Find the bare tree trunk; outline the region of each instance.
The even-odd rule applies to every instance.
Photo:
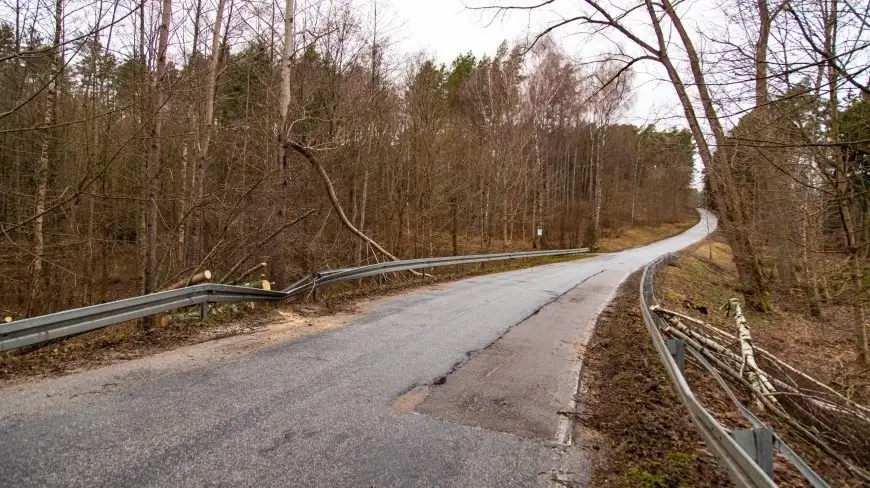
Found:
[[[678,33],[688,58],[695,86],[699,94],[706,120],[712,130],[715,142],[719,150],[714,154],[707,143],[687,90],[667,52],[667,44],[660,19],[651,0],[645,0],[648,13],[659,44],[658,59],[665,67],[681,102],[700,155],[708,171],[708,176],[713,193],[724,215],[720,223],[732,246],[734,258],[747,303],[760,310],[769,310],[769,295],[755,248],[748,236],[742,206],[734,187],[735,179],[732,174],[726,151],[725,134],[715,109],[700,63],[700,59],[684,26],[669,0],[663,0],[662,6]]]
[[[764,108],[767,104],[769,100],[767,60],[768,47],[772,18],[770,11],[767,4],[767,0],[756,0],[759,17],[759,28],[758,37],[755,44],[755,103],[756,108]]]
[[[640,154],[639,154],[642,141],[639,138],[632,163],[632,171],[631,175],[632,183],[632,194],[631,209],[630,226],[634,228],[636,221],[636,210],[639,187],[639,166]]]
[[[822,316],[818,288],[816,284],[816,279],[812,264],[809,258],[808,251],[810,249],[809,224],[809,217],[810,213],[809,202],[809,198],[810,190],[806,187],[802,190],[804,194],[801,209],[802,220],[801,227],[801,266],[803,270],[803,287],[807,297],[809,310],[812,317],[819,318]]]
[[[459,255],[458,244],[458,197],[455,195],[453,195],[450,200],[451,214],[451,234],[452,252],[454,256]]]
[[[184,267],[188,259],[188,245],[194,251],[195,260],[200,256],[196,250],[202,222],[202,217],[198,215],[188,230],[187,222],[189,207],[196,199],[198,183],[195,166],[190,161],[190,155],[191,137],[186,137],[183,143],[181,159],[181,194],[178,209],[178,221],[177,256],[180,269]],[[194,10],[192,46],[189,64],[193,66],[194,78],[197,71],[201,29],[200,25],[202,14],[202,0],[197,0]],[[195,96],[187,108],[186,121],[189,127],[194,127],[192,138],[196,151],[201,139],[200,129],[201,124],[194,105],[198,105]]]
[[[145,251],[145,262],[143,268],[143,292],[147,294],[155,291],[157,268],[157,260],[156,256],[158,243],[157,228],[158,214],[157,199],[160,188],[159,178],[161,162],[162,136],[164,117],[163,107],[167,99],[167,52],[169,29],[169,24],[171,17],[171,0],[163,0],[161,10],[161,22],[159,27],[156,70],[154,84],[153,109],[154,114],[149,137],[150,143],[146,161],[146,198],[145,221],[146,230]]]
[[[366,209],[368,190],[369,172],[366,168],[364,172],[363,184],[360,198],[359,211],[359,228],[361,232],[365,232],[366,218]],[[356,250],[356,263],[362,263],[362,253],[364,246],[362,242],[358,242]]]
[[[214,131],[214,110],[217,93],[218,70],[221,53],[221,31],[226,4],[226,0],[219,0],[216,8],[215,19],[212,35],[211,49],[207,71],[205,102],[201,120],[202,128],[199,134],[198,149],[194,179],[196,183],[194,190],[197,204],[202,204],[205,194],[206,165],[209,158],[210,144]],[[196,220],[195,229],[196,236],[194,242],[199,246],[204,246],[205,240],[202,215]]]
[[[859,241],[852,212],[851,201],[853,190],[844,153],[840,148],[836,148],[832,155],[833,160],[834,196],[836,200],[852,271],[851,279],[853,287],[852,308],[856,339],[856,350],[859,362],[870,365],[870,348],[861,299],[863,291],[863,265],[861,261],[861,245]],[[827,64],[827,80],[829,91],[828,99],[829,131],[832,142],[840,143],[840,127],[838,89],[840,74],[830,59],[836,59],[836,48],[837,44],[839,0],[829,0],[829,7],[825,21],[825,31],[824,48],[829,60]]]
[[[177,261],[179,269],[183,268],[186,261],[186,237],[187,229],[186,222],[188,183],[189,159],[189,141],[185,139],[182,146],[181,159],[180,183],[181,185],[179,202],[177,215],[178,225],[177,248]]]
[[[533,171],[534,178],[533,191],[534,199],[532,221],[533,227],[532,231],[533,235],[533,249],[539,249],[542,244],[542,236],[538,236],[538,229],[543,227],[542,223],[543,219],[542,212],[543,212],[542,199],[543,199],[542,190],[543,185],[541,181],[542,165],[538,132],[536,125],[533,124],[534,135],[535,167]]]
[[[289,192],[289,173],[287,157],[288,133],[290,129],[289,112],[291,97],[291,81],[293,60],[295,48],[294,39],[294,23],[295,9],[294,0],[286,0],[284,26],[284,49],[281,62],[281,93],[279,107],[279,118],[277,130],[277,157],[280,170],[280,190],[277,196],[278,202],[279,215],[283,218],[286,212],[286,202]]]
[[[201,195],[204,184],[205,162],[209,155],[210,144],[213,133],[215,100],[217,92],[218,68],[221,52],[221,28],[226,0],[219,0],[217,5],[208,71],[205,106],[203,120],[205,126],[201,138],[197,169],[199,190]]]
[[[593,221],[594,233],[596,240],[600,233],[602,201],[603,200],[602,189],[602,175],[603,171],[601,161],[601,153],[604,144],[602,128],[600,128],[597,142],[594,143],[595,148],[594,175],[595,194],[594,195],[594,208]]]
[[[33,245],[33,260],[28,309],[28,315],[36,308],[42,284],[44,245],[44,217],[48,187],[50,160],[55,144],[55,131],[50,127],[55,125],[57,113],[57,81],[60,76],[63,54],[61,47],[63,32],[63,0],[57,0],[55,4],[55,30],[50,64],[48,85],[43,118],[45,125],[41,135],[40,152],[37,174],[37,185]]]

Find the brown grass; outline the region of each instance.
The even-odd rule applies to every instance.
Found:
[[[610,231],[606,235],[601,237],[596,244],[596,252],[613,252],[630,248],[641,246],[679,234],[697,223],[697,218],[678,223],[667,223],[656,226],[648,227],[623,228]]]

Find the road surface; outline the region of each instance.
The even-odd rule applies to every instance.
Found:
[[[680,235],[642,248],[574,261],[467,279],[382,299],[343,328],[222,357],[200,353],[216,346],[208,343],[0,392],[0,485],[9,487],[224,486],[394,486],[521,487],[551,484],[553,479],[568,477],[582,484],[586,475],[581,449],[570,448],[571,426],[558,412],[570,408],[580,366],[576,358],[591,335],[596,317],[629,273],[666,252],[676,251],[701,239],[715,227],[715,218],[704,213],[700,224]]]

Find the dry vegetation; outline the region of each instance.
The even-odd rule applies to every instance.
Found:
[[[603,57],[628,69],[639,63],[650,63],[670,81],[704,167],[706,202],[719,214],[720,230],[730,245],[740,282],[739,291],[746,305],[758,311],[784,310],[798,305],[792,296],[780,305],[774,300],[799,288],[813,316],[851,317],[852,345],[860,362],[870,367],[870,331],[867,326],[866,309],[870,295],[870,86],[866,73],[870,42],[867,1],[859,7],[835,0],[799,0],[775,3],[765,0],[727,0],[715,6],[678,2],[641,0],[615,3],[595,0],[584,0],[574,3],[544,29],[544,33],[565,29],[571,36],[619,46],[619,55]],[[552,0],[546,0],[532,6],[517,1],[490,7],[499,14],[556,9]]]
[[[635,273],[621,287],[617,296],[599,318],[593,338],[585,354],[581,393],[581,446],[590,454],[593,467],[589,486],[599,488],[651,488],[677,486],[691,486],[700,488],[730,486],[727,476],[718,466],[715,458],[705,448],[674,391],[657,354],[650,341],[638,308],[639,273]]]
[[[609,229],[603,232],[601,237],[596,243],[594,250],[597,252],[614,252],[623,249],[639,246],[681,233],[694,225],[696,221],[688,220],[676,223],[666,223],[658,226],[650,227],[623,227],[615,229]]]
[[[747,321],[752,330],[753,341],[758,345],[785,359],[799,368],[826,383],[846,390],[858,400],[866,402],[870,397],[870,369],[857,365],[851,311],[846,305],[828,307],[824,318],[812,318],[802,290],[796,289],[787,294],[776,294],[777,308],[768,314],[752,310],[745,310]],[[656,275],[656,295],[665,307],[691,315],[728,330],[734,329],[733,322],[727,318],[722,307],[729,299],[739,295],[740,287],[729,246],[718,236],[681,254],[673,265],[666,267]]]
[[[488,56],[461,55],[442,65],[431,55],[402,55],[387,7],[356,0],[326,0],[313,2],[216,0],[156,1],[25,0],[0,5],[0,234],[0,311],[16,319],[153,292],[207,268],[221,282],[233,281],[254,263],[269,262],[269,280],[284,286],[314,270],[393,259],[591,245],[602,232],[629,226],[653,226],[682,220],[684,207],[694,203],[692,142],[689,131],[619,123],[630,104],[631,72],[609,62],[594,66],[576,62],[554,41],[543,41],[530,50],[509,41],[490,47]]]

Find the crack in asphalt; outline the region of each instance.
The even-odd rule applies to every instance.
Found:
[[[465,357],[452,365],[447,372],[437,377],[429,383],[416,383],[412,385],[406,390],[396,397],[401,396],[421,386],[437,386],[446,383],[448,377],[454,373],[477,354],[486,350],[491,347],[506,335],[514,327],[526,321],[532,317],[538,314],[545,308],[582,285],[589,280],[607,271],[603,269],[585,278],[574,286],[563,293],[551,292],[547,292],[552,297],[527,315],[508,327],[488,344],[482,347],[471,350],[465,352]]]

